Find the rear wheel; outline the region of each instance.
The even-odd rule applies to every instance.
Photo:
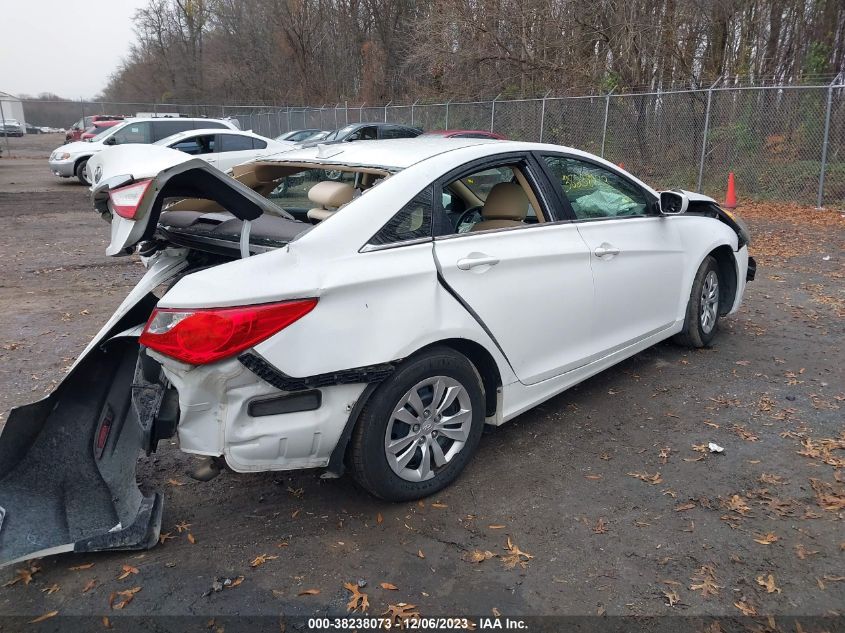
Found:
[[[435,493],[452,483],[470,460],[478,445],[484,424],[484,400],[481,378],[469,359],[447,348],[435,348],[406,362],[374,392],[361,413],[350,444],[350,459],[353,476],[360,485],[374,495],[390,501],[402,501],[420,498]]]
[[[721,290],[718,264],[713,256],[708,256],[701,265],[694,279],[687,309],[683,331],[675,336],[675,341],[681,344],[696,348],[709,346],[716,335],[720,316],[720,294]]]
[[[91,184],[88,178],[87,171],[87,167],[88,159],[82,159],[76,166],[75,170],[75,174],[80,183],[84,185],[89,185]]]

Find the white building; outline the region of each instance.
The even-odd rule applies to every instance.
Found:
[[[23,105],[20,99],[13,95],[0,91],[0,107],[2,107],[2,119],[13,119],[18,121],[24,131],[26,130],[26,127]]]

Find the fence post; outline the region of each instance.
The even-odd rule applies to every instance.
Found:
[[[547,91],[542,99],[541,112],[540,125],[539,138],[539,142],[542,143],[543,141],[544,127],[544,123],[546,106],[546,102],[547,98],[551,91],[551,90]]]
[[[700,193],[702,189],[703,175],[709,129],[710,112],[711,108],[712,94],[714,89],[722,79],[722,75],[708,88],[703,134],[699,168],[696,191]]]
[[[82,129],[84,132],[86,128],[85,117],[85,110],[84,101],[81,101],[80,104],[82,116]]]
[[[502,94],[500,92],[493,100],[492,105],[491,112],[490,129],[491,134],[494,130],[495,110],[496,102]]]
[[[842,73],[838,73],[828,88],[827,104],[825,118],[824,134],[822,148],[821,167],[820,172],[818,193],[817,202],[817,208],[821,209],[823,206],[825,176],[829,139],[830,121],[831,117],[833,89],[838,83]]]
[[[601,151],[600,155],[603,159],[605,155],[606,138],[607,127],[609,112],[609,108],[610,98],[615,90],[615,86],[606,96],[606,102],[605,107],[603,127],[601,147]]]
[[[384,107],[384,123],[387,123],[387,113],[388,107],[392,104],[392,100],[390,100]]]
[[[446,110],[445,125],[445,129],[449,131],[449,107],[452,99],[449,99],[446,103]]]
[[[411,127],[414,127],[415,123],[415,108],[419,100],[419,98],[412,103],[411,108]]]
[[[345,125],[348,125],[349,121],[348,116],[348,100],[346,100],[345,103]]]

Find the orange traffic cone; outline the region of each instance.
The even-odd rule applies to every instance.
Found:
[[[725,200],[724,207],[730,209],[735,209],[737,205],[736,193],[735,188],[735,182],[734,173],[730,171],[728,178],[728,182],[726,195]]]

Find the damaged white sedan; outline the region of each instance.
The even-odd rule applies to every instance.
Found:
[[[149,547],[158,539],[162,497],[140,493],[134,475],[138,450],[154,451],[159,440],[177,435],[181,450],[208,458],[195,476],[208,479],[225,467],[237,472],[321,468],[328,477],[349,471],[360,485],[381,498],[400,501],[431,495],[454,481],[476,451],[485,424],[499,425],[594,374],[670,336],[696,347],[710,345],[722,317],[737,310],[755,269],[744,226],[707,197],[680,191],[657,193],[630,174],[595,156],[560,146],[486,140],[421,138],[302,148],[236,167],[234,180],[200,160],[166,148],[129,146],[111,151],[93,193],[95,206],[111,220],[110,256],[140,252],[149,270],[48,399],[12,410],[0,439],[0,564],[47,553]]]

